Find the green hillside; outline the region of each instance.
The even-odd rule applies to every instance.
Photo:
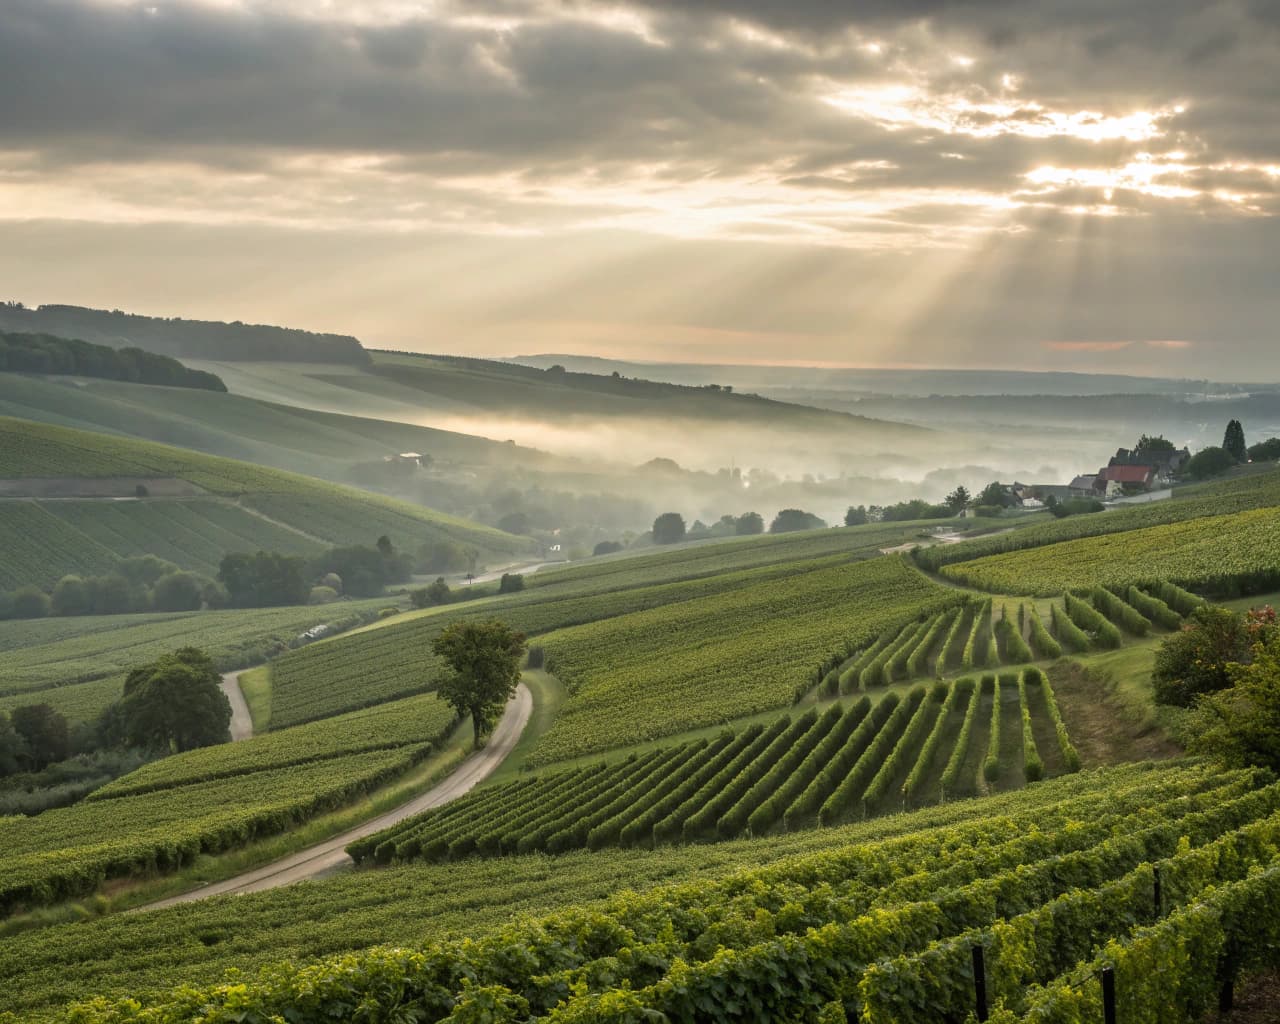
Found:
[[[75,382],[29,375],[0,374],[0,414],[84,430],[129,436],[342,482],[353,465],[375,461],[399,452],[413,451],[431,455],[437,462],[528,468],[555,467],[559,461],[544,453],[465,434],[398,422],[324,412],[227,394],[95,380]]]
[[[64,574],[104,572],[119,558],[151,552],[187,568],[211,574],[225,553],[266,548],[306,554],[331,545],[368,543],[385,533],[399,549],[414,552],[426,544],[453,542],[475,548],[482,557],[510,557],[525,551],[528,542],[500,531],[389,498],[290,473],[160,445],[0,417],[0,524],[23,542],[7,546],[0,560],[0,589],[31,583],[48,587]]]

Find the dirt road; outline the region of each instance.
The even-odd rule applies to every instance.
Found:
[[[521,683],[485,748],[472,754],[449,776],[425,793],[353,829],[273,863],[220,882],[145,906],[139,910],[157,909],[221,894],[257,892],[321,876],[352,862],[344,850],[348,844],[423,811],[449,803],[467,793],[495,770],[514,748],[531,715],[533,705],[531,691]]]
[[[221,674],[221,688],[228,698],[232,709],[232,718],[230,724],[231,739],[236,742],[253,736],[253,727],[251,715],[239,684],[240,671]]]

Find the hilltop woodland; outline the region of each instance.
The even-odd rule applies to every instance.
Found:
[[[42,466],[103,496],[20,493],[0,502],[0,517],[30,541],[0,558],[9,616],[0,633],[0,1010],[20,1019],[145,1024],[188,1020],[594,1022],[684,1021],[1065,1022],[1103,1021],[1113,994],[1125,1024],[1191,1024],[1280,966],[1280,623],[1280,470],[1253,464],[1242,424],[1232,422],[1220,447],[1190,456],[1170,498],[1121,506],[1072,497],[1027,515],[1010,485],[957,486],[944,501],[851,508],[838,528],[796,505],[689,526],[680,511],[659,512],[645,541],[531,571],[546,553],[512,521],[502,530],[287,472],[125,438],[5,419],[0,482],[20,492]],[[269,863],[377,818],[347,849],[357,868],[295,886],[123,913]],[[501,728],[492,774],[453,800],[458,765]],[[445,561],[475,575],[482,557],[508,568],[490,583],[449,585]],[[433,379],[438,366],[406,357],[371,376]],[[528,403],[555,401],[542,379],[570,374],[521,368]],[[107,328],[116,315],[48,308],[39,314]],[[602,399],[653,391],[622,381],[598,387]],[[719,389],[711,397],[728,419],[742,397]],[[460,393],[478,367],[456,360]],[[1138,457],[1168,450],[1145,436]],[[519,737],[507,724],[531,707]]]

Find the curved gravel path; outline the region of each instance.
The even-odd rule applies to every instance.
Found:
[[[239,685],[240,671],[222,674],[220,686],[230,703],[232,710],[232,718],[230,724],[230,734],[233,742],[249,738],[253,735],[253,726],[249,708]]]
[[[533,704],[531,691],[522,682],[484,748],[471,754],[446,778],[423,794],[350,830],[270,864],[195,890],[146,905],[138,910],[157,909],[222,894],[258,892],[325,875],[352,862],[344,847],[352,842],[386,828],[420,812],[446,804],[466,794],[496,769],[514,748],[531,716]]]

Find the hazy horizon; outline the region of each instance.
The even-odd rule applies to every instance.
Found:
[[[156,315],[271,323],[356,335],[370,347],[497,356],[559,352],[645,362],[1070,371],[1217,380],[1280,380],[1274,264],[1280,251],[1279,7],[1254,0],[1127,4],[875,3],[852,10],[814,0],[630,0],[618,3],[540,0],[322,2],[318,0],[10,0],[0,27],[0,220],[8,242],[0,259],[6,299],[119,308]]]

